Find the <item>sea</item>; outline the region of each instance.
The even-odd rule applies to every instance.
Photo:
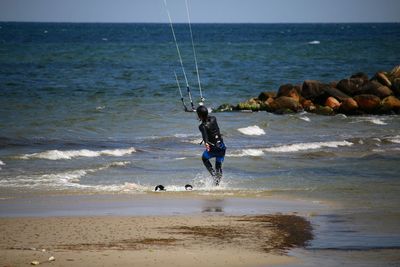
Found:
[[[165,24],[45,23],[0,22],[0,201],[39,195],[84,195],[101,194],[154,195],[154,186],[161,184],[168,190],[160,194],[184,194],[186,184],[193,184],[192,196],[235,197],[300,199],[329,206],[326,211],[313,215],[314,238],[306,249],[293,252],[305,258],[304,266],[400,266],[400,115],[324,116],[303,112],[290,115],[276,115],[265,112],[248,113],[232,112],[215,113],[227,148],[227,154],[223,165],[224,175],[220,186],[216,188],[201,162],[203,148],[196,113],[184,112],[174,72],[176,72],[186,105],[190,106],[185,80],[170,27]],[[301,85],[304,80],[312,79],[324,82],[338,81],[358,72],[365,72],[370,78],[378,71],[389,71],[400,63],[400,24],[192,24],[193,38],[201,87],[198,80],[188,24],[175,24],[174,29],[194,103],[198,105],[201,91],[206,107],[215,108],[224,103],[235,104],[253,97],[264,91],[277,91],[280,85],[288,83]]]

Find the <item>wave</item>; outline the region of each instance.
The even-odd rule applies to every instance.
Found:
[[[101,166],[96,168],[84,169],[80,169],[48,174],[42,174],[22,175],[8,179],[4,179],[0,181],[0,185],[4,187],[39,187],[37,188],[50,187],[60,189],[68,187],[83,188],[100,188],[104,186],[84,185],[79,183],[81,179],[89,174],[91,174],[111,168],[127,166],[132,163],[128,161],[123,161],[121,162],[112,162]]]
[[[383,118],[369,117],[362,117],[358,118],[355,122],[366,122],[378,125],[387,125],[387,124],[384,120]]]
[[[264,149],[264,151],[269,152],[283,153],[288,152],[294,152],[308,150],[313,150],[323,148],[336,148],[340,146],[352,146],[353,144],[352,142],[344,141],[332,141],[330,142],[319,142],[301,143],[286,145],[285,145],[274,147]]]
[[[319,142],[301,143],[285,145],[267,148],[262,148],[244,149],[233,152],[227,156],[234,157],[243,157],[250,156],[257,157],[264,156],[265,152],[276,153],[288,153],[302,151],[311,150],[315,150],[323,148],[336,148],[342,146],[352,146],[354,143],[347,141],[333,141],[329,142]]]
[[[78,150],[69,150],[65,151],[55,150],[50,150],[42,152],[30,154],[25,154],[19,157],[21,159],[42,159],[55,160],[70,159],[80,157],[90,157],[109,156],[113,156],[118,157],[122,156],[136,152],[135,148],[131,147],[130,148],[124,149],[104,150],[96,151],[86,149]]]
[[[302,116],[298,118],[302,120],[308,122],[312,121],[311,120],[309,117],[305,116]]]
[[[235,152],[229,155],[231,157],[240,157],[251,156],[256,157],[263,156],[264,154],[263,149],[243,149],[236,153]]]
[[[254,135],[258,136],[267,134],[265,132],[265,131],[258,126],[256,125],[252,126],[250,126],[243,128],[236,129],[243,134],[248,135]]]
[[[0,160],[0,167],[0,171],[2,169],[1,166],[4,166],[6,164],[4,162]]]
[[[315,45],[320,44],[320,41],[316,40],[308,42],[308,44]]]
[[[384,120],[378,119],[371,119],[370,122],[374,124],[381,125],[386,125],[388,124],[383,121]]]
[[[388,140],[388,141],[396,144],[400,144],[400,135],[396,135],[398,136],[394,136],[386,139]]]

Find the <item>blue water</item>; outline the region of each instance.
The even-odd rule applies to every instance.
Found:
[[[399,116],[328,117],[305,113],[283,116],[266,113],[216,113],[228,149],[221,188],[214,188],[200,160],[202,149],[195,114],[183,113],[173,72],[177,72],[183,88],[184,80],[169,26],[165,24],[113,24],[13,23],[0,22],[0,197],[22,197],[27,194],[117,193],[126,194],[147,194],[158,184],[165,184],[169,191],[182,191],[186,183],[194,184],[198,194],[260,197],[273,195],[327,202],[334,208],[314,220],[333,227],[316,229],[318,235],[310,247],[317,250],[358,248],[362,249],[399,247],[400,199],[400,120]],[[371,77],[379,70],[389,71],[400,62],[400,24],[193,24],[193,31],[203,92],[208,106],[215,107],[223,103],[236,103],[257,95],[262,91],[275,91],[284,83],[300,84],[307,79],[316,79],[324,82],[337,81],[361,70]],[[198,102],[199,94],[188,25],[178,24],[175,29],[194,98]],[[251,135],[238,131],[243,128],[261,135]]]

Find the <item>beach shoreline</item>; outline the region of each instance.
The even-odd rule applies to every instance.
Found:
[[[54,257],[53,266],[63,266],[71,264],[78,266],[124,266],[128,265],[137,266],[222,266],[266,266],[293,263],[299,259],[286,254],[293,247],[304,247],[312,237],[312,226],[306,215],[320,205],[306,202],[300,202],[262,198],[236,198],[204,196],[196,198],[179,195],[152,194],[148,196],[106,195],[82,195],[29,197],[12,199],[4,199],[0,201],[0,228],[3,235],[0,241],[0,255],[1,263],[6,266],[27,266],[33,261],[47,264],[50,257]]]

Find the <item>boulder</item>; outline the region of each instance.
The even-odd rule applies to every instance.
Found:
[[[365,112],[369,113],[374,112],[379,108],[381,101],[379,97],[374,95],[368,94],[362,94],[354,97],[354,99],[357,103],[360,109]]]
[[[308,112],[315,112],[316,108],[315,104],[310,100],[304,99],[303,100],[301,103],[302,107],[303,105],[304,110],[306,110]]]
[[[354,114],[357,110],[359,108],[357,103],[353,98],[349,98],[345,100],[341,103],[340,110],[340,112],[347,114]]]
[[[382,110],[385,112],[391,112],[389,111],[399,112],[400,110],[400,100],[397,98],[393,96],[389,96],[382,100]]]
[[[339,82],[337,85],[337,89],[349,96],[354,96],[361,88],[364,84],[365,83],[363,79],[361,78],[351,78],[349,79],[344,79],[340,81]]]
[[[275,98],[277,94],[275,92],[271,92],[265,91],[266,92],[261,92],[258,97],[259,100],[261,101],[265,101],[269,98]]]
[[[317,107],[315,111],[316,114],[323,115],[334,115],[334,111],[331,107],[325,106],[317,106]]]
[[[242,102],[237,105],[235,109],[238,110],[246,110],[257,111],[261,110],[261,104],[254,101],[245,101],[247,102]]]
[[[388,78],[385,73],[381,72],[377,72],[375,75],[376,80],[383,85],[384,85],[390,88],[392,85],[391,81]]]
[[[394,93],[396,96],[400,96],[400,78],[397,78],[393,80],[392,85],[392,89]]]
[[[278,91],[277,96],[278,97],[285,96],[290,97],[296,100],[297,101],[299,101],[300,97],[299,89],[294,86],[291,84],[287,84],[280,86],[280,87]]]
[[[349,78],[352,79],[360,79],[364,82],[362,83],[367,83],[369,80],[368,75],[362,72],[359,72],[354,74]]]
[[[388,73],[388,75],[387,76],[392,83],[393,83],[394,80],[400,78],[400,65],[395,67]]]
[[[361,94],[370,94],[375,95],[383,99],[384,98],[393,94],[393,92],[387,87],[376,81],[370,81],[361,88],[360,93]]]
[[[307,99],[314,100],[319,97],[323,94],[323,90],[324,86],[319,81],[313,80],[307,80],[303,82],[301,94],[303,97]]]
[[[220,112],[231,111],[235,108],[232,105],[228,104],[224,104],[220,105],[216,110],[215,108],[214,112]]]
[[[326,97],[333,97],[339,100],[339,101],[343,101],[348,98],[350,98],[350,96],[337,89],[333,87],[328,87],[324,89]]]
[[[339,101],[333,97],[328,97],[325,102],[325,106],[327,106],[333,109],[334,110],[338,109],[340,106],[341,105]]]
[[[276,98],[270,105],[270,110],[276,113],[280,113],[285,110],[290,110],[294,112],[297,112],[301,110],[303,108],[302,107],[299,102],[294,99],[290,97],[284,96],[283,96]]]

